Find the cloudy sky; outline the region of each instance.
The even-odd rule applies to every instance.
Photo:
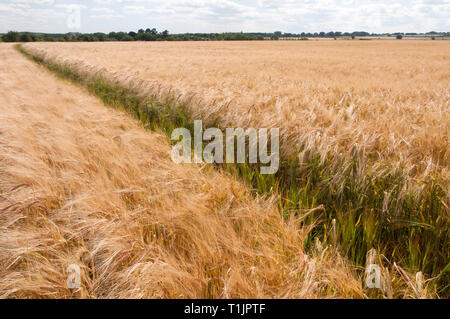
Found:
[[[450,31],[450,0],[380,0],[376,1],[366,0],[239,0],[92,0],[88,1],[76,0],[0,0],[0,32],[5,32],[10,30],[61,33],[70,32],[92,32],[127,31],[150,27],[160,30],[167,29],[172,33],[197,32],[252,32],[256,31],[271,32],[278,30],[285,32],[351,31],[360,30],[371,32],[409,32]]]

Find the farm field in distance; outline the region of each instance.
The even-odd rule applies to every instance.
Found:
[[[285,42],[249,42],[125,43],[33,43],[25,47],[42,50],[47,55],[97,71],[106,71],[117,80],[127,82],[143,91],[155,88],[162,94],[170,91],[179,98],[188,100],[195,110],[210,118],[219,115],[222,125],[251,125],[282,128],[285,155],[293,155],[302,147],[306,134],[318,144],[314,147],[329,149],[338,148],[347,149],[356,145],[363,145],[367,154],[376,154],[380,158],[407,162],[418,166],[412,174],[418,174],[431,163],[448,174],[448,149],[450,122],[445,115],[449,108],[450,70],[450,42],[411,41],[397,42],[370,41],[372,42],[333,41]]]
[[[170,134],[170,130],[178,126],[180,116],[189,128],[195,119],[200,119],[209,127],[245,127],[280,128],[281,167],[275,177],[260,176],[254,167],[246,164],[218,167],[221,178],[228,178],[246,182],[252,194],[248,200],[270,201],[271,207],[288,221],[294,216],[300,219],[298,230],[307,229],[303,242],[306,253],[314,256],[326,246],[348,261],[342,261],[345,277],[356,276],[347,267],[352,267],[361,274],[371,252],[376,251],[387,277],[383,297],[449,296],[450,219],[449,212],[450,63],[450,41],[371,41],[300,41],[105,43],[35,43],[22,45],[23,51],[62,76],[83,84],[107,104],[115,105],[118,95],[132,95],[135,103],[127,108],[147,127]],[[361,295],[361,289],[352,287],[322,287],[321,294],[337,291],[336,295]],[[225,297],[222,284],[217,284],[203,296]],[[155,117],[165,123],[160,125],[148,125]],[[265,209],[248,209],[256,215]],[[264,289],[259,295],[270,296]],[[222,170],[232,172],[233,177]],[[423,274],[426,284],[420,279]]]

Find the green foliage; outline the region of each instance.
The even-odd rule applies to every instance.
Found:
[[[138,33],[137,37],[135,38],[139,41],[156,41],[158,39],[157,35],[149,32],[144,32],[146,33]]]
[[[137,32],[132,31],[128,32],[111,32],[107,34],[99,32],[95,33],[78,33],[56,34],[28,33],[24,33],[10,32],[4,36],[4,42],[10,42],[49,41],[85,42],[122,41],[233,41],[237,40],[241,41],[260,40],[270,39],[275,40],[289,39],[306,40],[309,38],[331,38],[338,39],[338,37],[367,39],[368,36],[399,36],[403,37],[401,33],[387,34],[378,34],[361,31],[357,31],[352,33],[335,31],[314,33],[285,33],[278,31],[271,33],[250,33],[238,32],[216,33],[193,33],[171,34],[166,30],[159,32],[156,28],[139,29]],[[430,32],[422,35],[433,35],[434,39],[436,35],[443,36],[450,36],[450,33],[442,32]],[[420,35],[416,33],[409,33],[406,35]],[[23,34],[29,34],[30,38]]]
[[[33,39],[30,34],[26,33],[22,34],[20,36],[20,42],[32,42],[33,40]]]
[[[19,42],[20,38],[20,34],[17,32],[13,31],[9,31],[8,33],[3,35],[2,37],[2,41],[5,42]]]

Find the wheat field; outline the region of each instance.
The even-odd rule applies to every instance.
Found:
[[[325,242],[339,242],[339,250],[357,265],[365,265],[367,252],[373,247],[389,261],[389,268],[395,262],[413,272],[422,271],[431,277],[438,292],[448,296],[450,255],[449,167],[450,107],[450,41],[302,41],[143,43],[37,43],[24,45],[24,49],[43,60],[76,72],[82,78],[103,79],[150,100],[170,100],[172,104],[181,106],[193,119],[201,119],[210,126],[280,128],[281,169],[276,178],[268,181],[246,168],[238,168],[238,174],[261,194],[279,193],[281,197],[280,209],[285,212],[301,211],[319,206],[324,208],[309,218],[309,224],[317,225],[312,236],[307,237],[307,247],[314,246],[314,236]],[[335,224],[338,239],[331,240],[327,232]]]
[[[122,43],[32,44],[27,46],[45,51],[47,55],[98,70],[106,70],[121,80],[131,82],[145,90],[147,86],[163,91],[173,91],[175,95],[186,99],[207,117],[219,116],[224,126],[280,127],[283,137],[285,155],[292,155],[304,145],[313,143],[323,152],[334,152],[357,145],[364,147],[366,153],[381,159],[400,161],[416,167],[411,174],[420,175],[421,169],[438,167],[448,172],[450,121],[447,115],[450,105],[450,42],[444,41],[438,43],[421,41],[390,42],[380,41],[327,41],[295,42],[283,41],[279,42],[199,43]]]
[[[106,108],[101,101],[85,91],[55,77],[43,68],[31,63],[11,46],[1,44],[0,52],[0,115],[0,298],[275,298],[364,297],[361,279],[346,260],[333,252],[319,251],[306,255],[302,244],[310,228],[300,225],[301,217],[292,215],[287,220],[274,204],[275,198],[264,199],[252,196],[248,187],[227,174],[203,167],[174,164],[170,158],[170,145],[165,136],[145,130],[139,123],[123,112]],[[80,290],[67,288],[67,267],[72,264],[80,265],[82,284]]]
[[[435,297],[448,295],[449,233],[449,153],[450,55],[447,41],[321,41],[263,42],[103,43],[37,43],[22,45],[21,52],[63,77],[81,85],[118,110],[109,109],[83,89],[57,79],[43,68],[32,64],[7,45],[2,45],[0,86],[3,92],[0,138],[0,204],[2,232],[0,297],[178,298],[294,298]],[[170,144],[164,135],[143,129],[141,123],[123,112],[124,108],[147,127],[165,133],[181,122],[171,119],[173,108],[187,126],[191,119],[202,119],[207,126],[280,128],[282,168],[277,176],[265,179],[244,166],[232,169],[233,174],[207,165],[175,165],[170,158]],[[383,269],[383,288],[381,294],[363,288],[363,265],[376,256]],[[65,286],[65,266],[77,262],[83,264],[83,288],[75,293]]]

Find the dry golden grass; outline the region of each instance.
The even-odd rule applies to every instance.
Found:
[[[370,247],[379,247],[379,252],[392,261],[385,291],[385,296],[420,297],[429,295],[424,283],[444,294],[448,293],[445,273],[440,271],[448,264],[448,206],[450,198],[447,186],[450,179],[448,167],[450,121],[447,115],[449,107],[449,67],[448,41],[343,41],[287,42],[174,43],[57,43],[35,43],[26,45],[26,50],[44,59],[56,72],[72,70],[94,86],[98,75],[144,96],[153,96],[157,99],[172,96],[191,108],[195,115],[212,125],[218,120],[221,126],[245,126],[281,127],[282,159],[298,158],[295,176],[300,182],[290,186],[287,201],[302,209],[303,200],[297,197],[314,179],[316,184],[307,195],[313,203],[316,195],[325,206],[326,212],[337,219],[338,246],[360,264]],[[412,271],[424,270],[426,278],[436,278],[424,281],[421,273],[413,277],[392,262],[399,260]],[[323,286],[322,295],[339,295],[343,290]],[[209,287],[205,296],[230,296],[226,293],[212,293]],[[271,289],[289,289],[278,280]],[[255,231],[255,236],[266,236],[267,231],[256,226],[262,233]],[[290,297],[285,291],[271,296]],[[318,259],[326,265],[329,255]],[[220,205],[228,206],[225,198]],[[304,235],[307,230],[298,227]],[[208,242],[214,237],[203,238]],[[216,292],[228,286],[224,284]]]
[[[370,246],[379,245],[393,259],[404,259],[413,271],[423,270],[434,276],[448,263],[447,244],[450,196],[447,186],[450,182],[449,159],[450,116],[450,42],[444,41],[267,41],[261,42],[139,43],[35,43],[26,45],[27,49],[44,58],[89,76],[98,75],[116,82],[144,96],[172,96],[191,107],[194,117],[203,119],[207,126],[217,122],[223,127],[279,127],[282,161],[296,159],[295,178],[306,188],[315,180],[313,187],[322,205],[337,218],[345,251],[352,250],[355,242],[361,242],[361,238],[346,237],[345,228],[357,227],[358,216],[352,213],[355,209],[367,216],[362,219],[374,229],[362,233],[376,233],[374,239],[361,244],[356,259],[361,260]],[[434,233],[413,235],[417,223],[436,229]],[[437,264],[426,255],[439,254],[439,269],[431,270]],[[410,227],[402,234],[393,233],[402,223]],[[298,197],[288,197],[296,205]],[[434,203],[426,204],[429,198]]]
[[[156,88],[162,92],[170,90],[176,95],[188,99],[197,110],[212,118],[219,115],[223,126],[281,127],[283,155],[297,155],[296,151],[313,147],[323,154],[331,154],[354,147],[363,148],[366,155],[378,161],[389,160],[407,165],[409,174],[416,177],[436,166],[448,176],[450,123],[448,115],[450,104],[450,41],[279,41],[261,42],[141,43],[32,43],[29,47],[43,50],[47,55],[92,71],[109,72],[111,76],[141,89]]]
[[[81,89],[59,80],[23,57],[9,45],[1,44],[0,50],[0,134],[0,297],[77,298],[176,298],[279,297],[284,298],[363,297],[361,281],[338,255],[324,249],[310,257],[303,252],[303,242],[308,229],[299,227],[299,218],[293,216],[285,221],[272,201],[252,197],[247,187],[227,175],[192,165],[176,165],[170,161],[170,147],[165,137],[146,131],[126,114],[106,108],[101,102]],[[67,289],[65,268],[70,264],[79,264],[82,270],[82,288],[77,291]]]

